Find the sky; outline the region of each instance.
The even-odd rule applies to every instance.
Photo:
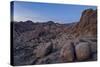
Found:
[[[14,1],[13,10],[13,15],[14,21],[25,21],[30,20],[34,22],[43,22],[52,21],[60,23],[67,23],[78,22],[81,16],[82,12],[86,9],[93,8],[91,9],[96,9],[96,6],[79,5],[64,4],[57,4],[45,3],[31,2],[16,1]]]

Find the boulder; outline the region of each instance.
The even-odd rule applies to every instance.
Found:
[[[74,56],[75,58],[74,53],[74,45],[70,42],[68,43],[66,43],[62,48],[60,54],[60,56],[64,62],[67,61],[65,62],[69,61],[69,62],[74,60]]]
[[[41,58],[49,54],[52,50],[52,46],[51,42],[47,42],[49,43],[40,44],[35,51],[36,52],[36,56],[37,58]]]
[[[53,63],[51,64],[57,63],[61,63],[61,58],[59,57],[60,51],[55,51],[57,52],[52,53],[49,55],[43,58],[39,59],[37,63],[35,64],[50,64]]]
[[[89,44],[86,42],[80,42],[79,44],[75,46],[75,48],[77,60],[81,60],[79,61],[84,60],[85,60],[89,58],[90,58],[91,51],[90,50]]]

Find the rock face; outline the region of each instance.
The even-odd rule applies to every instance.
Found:
[[[14,20],[11,24],[13,27],[12,31],[13,31],[12,37],[13,39],[13,44],[12,42],[13,48],[13,53],[12,55],[14,63],[13,65],[21,65],[38,64],[43,64],[60,63],[72,62],[83,61],[96,61],[97,59],[97,10],[89,9],[88,9],[84,11],[83,12],[79,22],[74,23],[62,24],[56,23],[52,21],[50,21],[42,23],[33,23],[32,21],[20,22],[14,22]]]
[[[73,32],[76,36],[83,35],[87,35],[91,36],[94,35],[94,37],[97,33],[97,10],[90,9],[86,9],[88,10],[83,11],[82,15],[80,19],[79,23],[77,23],[75,27],[74,26],[72,30],[73,30],[72,34]]]
[[[90,50],[89,44],[84,42],[85,43],[80,43],[75,47],[76,55],[77,59],[80,60],[85,60],[89,58],[91,53]]]

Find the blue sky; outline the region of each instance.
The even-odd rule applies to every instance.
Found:
[[[14,14],[13,18],[14,16],[14,21],[24,21],[31,20],[35,22],[40,22],[53,21],[61,23],[68,23],[75,22],[79,21],[82,11],[89,8],[96,9],[96,6],[91,6],[81,5],[77,5],[63,4],[56,4],[42,3],[33,2],[29,2],[15,1],[14,4]]]

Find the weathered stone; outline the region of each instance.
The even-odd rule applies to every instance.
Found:
[[[75,48],[77,60],[85,60],[89,58],[90,56],[90,52],[91,54],[89,44],[86,42],[81,42],[77,45],[76,46]]]
[[[51,42],[47,42],[49,43],[41,44],[40,43],[40,47],[39,45],[35,51],[36,51],[36,57],[40,58],[45,56],[49,54],[52,50],[52,46]]]
[[[66,43],[61,50],[60,55],[63,61],[73,61],[74,59],[74,45],[70,42],[68,43]]]
[[[60,53],[60,51],[59,51],[52,53],[49,55],[43,58],[39,59],[37,63],[35,64],[44,64],[57,63],[61,63],[61,58],[59,57]]]

